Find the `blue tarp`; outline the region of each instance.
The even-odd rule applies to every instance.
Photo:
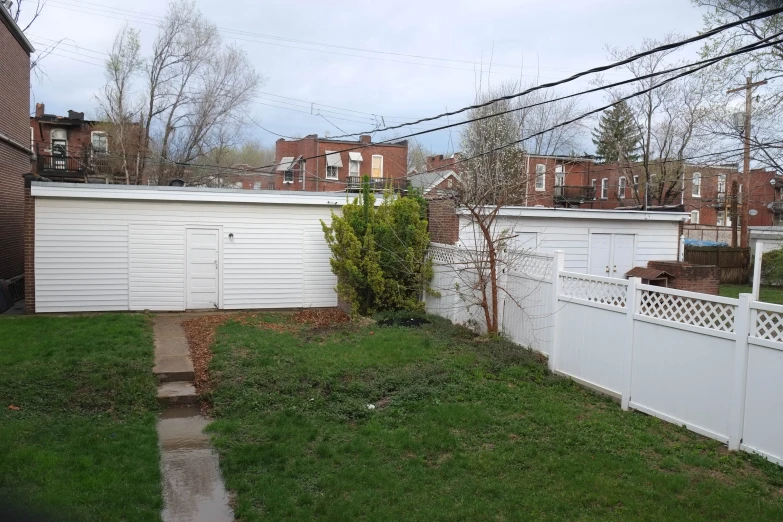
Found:
[[[728,243],[724,242],[720,242],[704,240],[701,240],[685,238],[684,241],[685,245],[689,246],[720,247],[729,247]]]

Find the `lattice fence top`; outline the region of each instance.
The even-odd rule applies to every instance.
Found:
[[[453,264],[455,261],[455,253],[456,249],[454,248],[443,247],[441,246],[430,245],[429,249],[429,253],[434,262],[440,264]]]
[[[762,339],[778,342],[783,342],[783,314],[776,312],[758,309],[756,312],[756,319],[753,331],[753,336]]]
[[[576,298],[625,308],[627,299],[627,286],[623,284],[612,283],[588,279],[575,276],[562,275],[561,277],[560,294],[569,297]]]
[[[735,305],[695,298],[680,296],[662,292],[646,290],[642,290],[638,313],[642,315],[715,330],[725,332],[734,332],[734,326],[736,309]]]
[[[512,272],[528,275],[541,278],[547,278],[551,277],[553,266],[553,260],[551,257],[527,253],[516,255],[516,253],[510,262]]]

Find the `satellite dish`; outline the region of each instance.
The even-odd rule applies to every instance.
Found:
[[[751,217],[756,216],[758,213],[759,212],[755,209],[750,209],[748,212]]]

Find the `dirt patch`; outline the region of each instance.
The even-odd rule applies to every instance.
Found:
[[[208,368],[213,354],[211,348],[217,327],[234,318],[228,314],[199,317],[183,321],[182,325],[188,341],[190,353],[194,368],[196,389],[199,394],[206,392],[210,387],[209,383]]]
[[[350,317],[344,312],[336,308],[328,309],[306,309],[298,312],[292,316],[292,321],[296,323],[308,324],[314,328],[327,328],[338,324],[349,323]]]

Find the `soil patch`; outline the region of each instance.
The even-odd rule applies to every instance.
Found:
[[[336,308],[328,309],[306,309],[298,312],[292,316],[292,321],[296,323],[302,323],[310,325],[315,328],[327,328],[339,324],[348,323],[351,319],[346,313]]]
[[[381,326],[389,326],[412,327],[419,327],[425,324],[430,324],[430,321],[424,318],[418,317],[403,318],[399,318],[395,317],[379,321],[378,324]]]

